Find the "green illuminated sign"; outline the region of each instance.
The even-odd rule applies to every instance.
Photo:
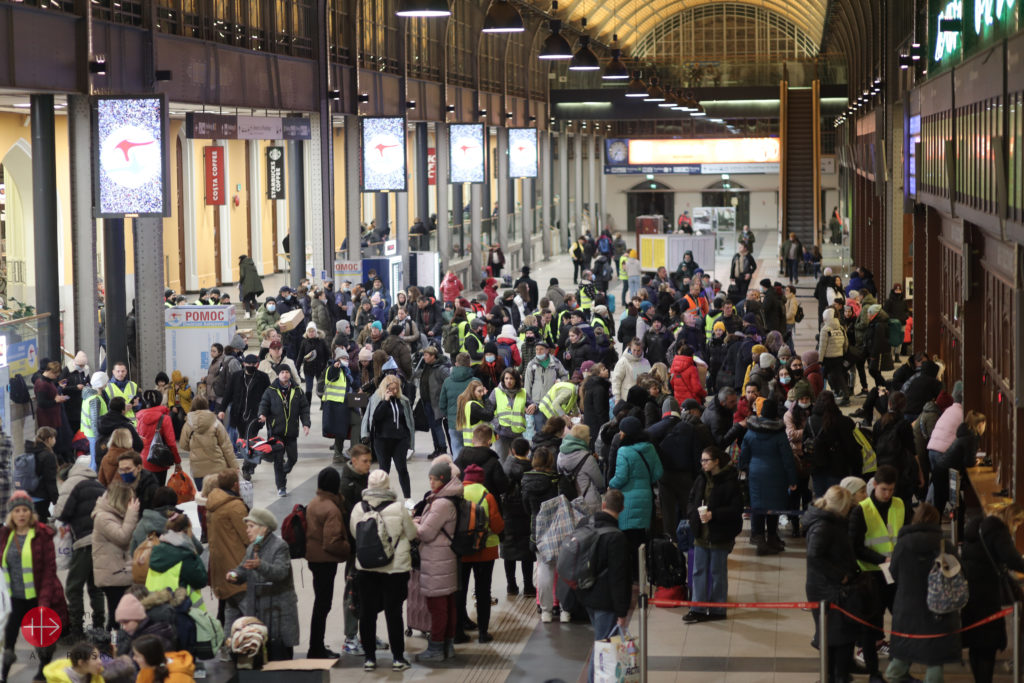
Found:
[[[963,9],[963,0],[949,0],[934,17],[932,24],[934,39],[934,49],[932,53],[935,62],[941,62],[959,54],[961,46],[961,36],[959,32],[949,31],[944,31],[939,27],[944,20],[962,19]]]

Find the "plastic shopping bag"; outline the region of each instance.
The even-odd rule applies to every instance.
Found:
[[[71,529],[65,524],[58,521],[56,525],[54,539],[55,548],[56,566],[58,571],[68,570],[71,564],[73,540]]]
[[[593,657],[594,683],[640,683],[639,649],[633,637],[623,633],[617,625],[609,638],[594,643]]]
[[[166,485],[174,491],[177,497],[177,502],[181,504],[193,501],[197,492],[195,485],[190,476],[179,468],[169,477]]]

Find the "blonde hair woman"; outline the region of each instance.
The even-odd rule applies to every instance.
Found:
[[[389,473],[394,461],[404,498],[411,497],[411,486],[406,462],[411,452],[415,430],[415,425],[410,402],[402,393],[401,381],[395,375],[386,375],[381,380],[377,391],[371,395],[368,407],[363,416],[362,427],[364,442],[370,445],[382,470]]]
[[[113,480],[117,479],[118,460],[122,454],[133,450],[133,440],[131,432],[125,427],[114,429],[108,441],[107,450],[100,463],[97,479],[107,488]]]
[[[985,415],[975,410],[969,410],[965,416],[964,421],[957,429],[956,436],[949,448],[935,460],[932,472],[932,480],[934,492],[934,504],[942,516],[947,502],[952,502],[954,507],[959,506],[959,501],[949,501],[949,471],[954,470],[959,471],[960,481],[965,481],[967,467],[974,467],[977,463],[977,455],[981,438],[986,429],[987,419]]]
[[[457,403],[457,410],[456,427],[461,433],[464,447],[472,446],[473,441],[473,432],[476,426],[482,423],[488,423],[495,417],[485,400],[488,391],[481,381],[475,379],[470,382],[459,396]]]

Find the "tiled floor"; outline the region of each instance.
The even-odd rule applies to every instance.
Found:
[[[680,619],[685,610],[652,608],[649,617],[649,678],[652,683],[692,682],[709,683],[812,683],[818,680],[818,653],[809,644],[813,628],[810,614],[797,610],[731,610],[728,620],[687,626]],[[592,636],[588,624],[541,624],[531,602],[524,598],[506,599],[504,571],[499,562],[495,569],[493,593],[500,599],[492,617],[495,641],[489,645],[470,644],[456,647],[459,655],[455,662],[431,668],[417,665],[402,675],[390,673],[390,655],[381,652],[379,671],[368,675],[361,670],[361,659],[344,657],[331,671],[330,680],[347,682],[389,680],[477,683],[564,681],[571,683],[584,676]],[[792,601],[804,599],[805,559],[802,540],[792,540],[783,555],[758,558],[743,534],[729,560],[730,599],[737,601]],[[314,403],[311,436],[300,440],[300,461],[290,476],[289,497],[277,499],[270,467],[260,468],[254,479],[257,505],[268,507],[281,520],[294,503],[305,503],[313,497],[317,472],[331,463],[327,444],[319,436],[319,403]],[[294,561],[293,567],[302,621],[302,638],[308,637],[308,618],[312,605],[311,576],[303,561]],[[801,352],[813,346],[816,305],[810,297],[813,279],[801,279],[801,293],[808,316],[798,329],[796,348]],[[429,436],[417,434],[417,456],[409,463],[414,497],[419,499],[427,489],[428,462],[422,454],[430,450]],[[329,623],[327,645],[339,651],[343,642],[341,612],[342,586],[339,578]],[[556,275],[566,287],[571,283],[571,265],[565,261],[536,266],[533,276],[544,289],[549,278]],[[23,641],[19,641],[20,662],[12,672],[11,683],[27,683],[32,677],[23,664],[30,655]],[[775,254],[775,236],[758,233],[758,257]],[[971,681],[966,669],[947,667],[947,681]],[[406,639],[407,652],[416,653],[426,647],[422,637],[410,637]],[[715,268],[720,278],[728,269],[729,252],[719,258]],[[630,631],[639,633],[639,614],[634,610]],[[305,639],[295,650],[297,658],[306,654]],[[774,267],[763,270],[775,280]],[[1000,683],[1012,680],[1008,673],[999,678]],[[384,634],[383,618],[377,632]]]

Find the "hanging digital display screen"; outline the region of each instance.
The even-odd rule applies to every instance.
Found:
[[[165,98],[161,95],[133,97],[97,97],[93,99],[92,126],[94,216],[102,218],[119,218],[127,216],[155,217],[169,215],[167,131],[167,110]]]
[[[368,192],[407,191],[406,146],[406,122],[404,117],[365,117],[360,119],[361,128],[362,154],[361,165],[362,191]]]
[[[450,124],[449,129],[449,149],[450,157],[449,179],[452,184],[467,183],[481,183],[485,181],[485,137],[483,124]]]
[[[511,128],[509,132],[509,174],[511,178],[535,178],[538,174],[538,141],[537,130],[533,128]]]

